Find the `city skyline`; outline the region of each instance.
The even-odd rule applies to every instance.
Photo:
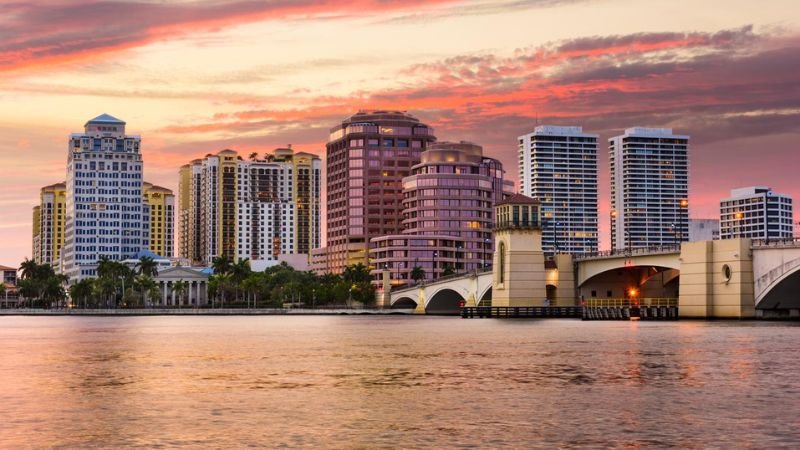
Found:
[[[147,179],[177,192],[177,169],[188,160],[230,147],[244,154],[294,144],[294,148],[323,156],[329,128],[360,109],[404,109],[436,129],[439,140],[470,140],[484,147],[486,156],[500,159],[508,170],[516,166],[516,137],[529,132],[538,123],[582,127],[586,132],[599,134],[599,204],[600,248],[608,248],[609,177],[603,142],[631,126],[666,127],[691,136],[690,217],[718,217],[719,202],[734,187],[768,184],[776,190],[800,199],[791,164],[782,164],[797,146],[800,109],[800,76],[798,20],[790,2],[775,2],[774,8],[761,8],[740,2],[721,12],[712,5],[676,2],[674,7],[642,6],[626,2],[388,2],[356,1],[319,6],[297,1],[293,6],[254,6],[250,3],[144,4],[111,4],[104,8],[48,3],[9,6],[12,19],[5,28],[10,37],[0,48],[0,139],[1,195],[7,219],[0,226],[3,263],[14,264],[30,255],[31,209],[37,202],[40,187],[64,179],[64,141],[78,122],[105,112],[127,120],[133,133],[142,135]],[[378,31],[387,36],[402,32],[404,43],[382,37],[349,49],[341,43]],[[581,26],[558,27],[556,17],[574,16]],[[603,22],[583,20],[599,8],[605,11]],[[138,7],[139,19],[128,22],[124,8]],[[292,24],[303,21],[304,37],[291,33]],[[437,40],[426,39],[424,30],[436,29]],[[51,35],[36,30],[44,28],[65,30]],[[115,26],[103,25],[113,14]],[[514,169],[507,173],[518,184]]]

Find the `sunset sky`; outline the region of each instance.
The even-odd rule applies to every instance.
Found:
[[[87,120],[105,112],[126,121],[129,133],[142,134],[146,180],[177,190],[177,168],[192,159],[229,147],[246,154],[292,144],[294,148],[323,154],[329,128],[359,109],[405,109],[435,128],[438,140],[469,140],[483,145],[486,154],[502,159],[509,177],[516,182],[517,136],[531,131],[536,124],[581,125],[585,131],[600,134],[600,200],[601,248],[608,248],[607,230],[609,201],[607,139],[630,126],[668,127],[690,136],[690,216],[700,218],[718,218],[718,202],[731,188],[765,184],[800,201],[800,8],[796,0],[654,1],[632,0],[451,0],[99,1],[39,0],[32,2],[0,0],[0,201],[4,212],[0,227],[0,264],[14,266],[31,253],[31,209],[38,201],[39,187],[64,180],[68,133],[80,131]]]

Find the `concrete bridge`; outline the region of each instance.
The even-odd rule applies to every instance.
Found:
[[[749,318],[754,317],[800,317],[800,239],[785,241],[753,241],[749,239],[692,242],[677,246],[579,256],[573,261],[569,255],[557,255],[555,260],[545,261],[546,298],[529,298],[530,306],[552,305],[567,306],[580,304],[582,300],[609,298],[623,299],[640,298],[678,298],[681,317]],[[468,306],[491,305],[492,289],[498,279],[494,271],[458,275],[416,286],[384,293],[384,303],[399,308],[415,308],[417,312],[438,313],[453,313],[461,302]],[[499,262],[495,254],[495,268]]]
[[[480,304],[491,304],[493,271],[473,272],[453,275],[417,285],[391,291],[389,303],[392,309],[415,309],[418,313],[439,314],[450,314],[458,312],[462,302],[470,306],[476,306]]]

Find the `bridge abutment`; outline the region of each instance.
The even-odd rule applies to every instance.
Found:
[[[729,240],[703,241],[683,243],[681,251],[679,310],[681,318],[755,318],[753,262],[750,239],[731,239]]]

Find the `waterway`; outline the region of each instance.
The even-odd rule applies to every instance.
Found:
[[[553,448],[558,447],[677,448],[797,448],[800,433],[800,325],[791,323],[747,322],[583,322],[576,320],[466,320],[448,317],[292,317],[264,316],[256,317],[0,317],[0,447],[7,448],[175,448],[307,447],[312,448]]]

